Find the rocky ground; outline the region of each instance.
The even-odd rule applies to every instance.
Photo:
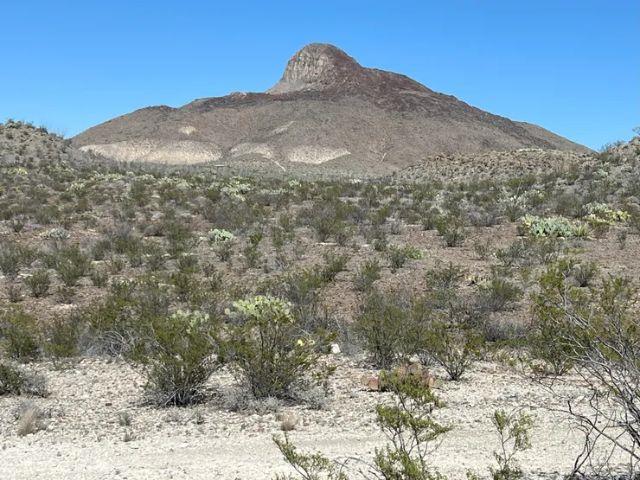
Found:
[[[26,436],[18,436],[16,414],[25,397],[0,397],[0,429],[2,433],[0,478],[23,479],[159,479],[267,479],[288,469],[271,437],[281,434],[282,418],[296,419],[296,427],[289,435],[302,450],[317,450],[334,459],[352,458],[351,465],[357,470],[357,459],[366,461],[385,440],[376,425],[374,408],[377,403],[389,400],[389,394],[368,391],[361,384],[361,376],[374,373],[365,363],[338,355],[331,359],[339,366],[330,386],[333,392],[325,407],[319,410],[298,406],[263,404],[260,411],[231,412],[227,406],[237,402],[238,389],[229,373],[218,374],[210,385],[211,399],[201,405],[188,408],[152,408],[143,404],[142,377],[127,364],[109,359],[85,358],[72,365],[35,364],[30,367],[47,376],[50,397],[42,399],[27,399],[46,413],[46,429]],[[565,399],[579,397],[582,392],[575,378],[555,387],[556,396],[544,386],[514,369],[498,363],[479,363],[461,382],[439,381],[437,392],[447,405],[436,413],[440,421],[453,427],[433,455],[433,464],[452,478],[463,478],[469,468],[485,475],[493,461],[492,453],[499,445],[490,417],[497,408],[508,410],[523,409],[534,417],[532,448],[518,458],[528,477],[558,478],[569,471],[581,445],[581,437],[564,414],[551,411],[562,407]]]

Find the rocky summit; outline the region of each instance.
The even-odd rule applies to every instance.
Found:
[[[282,171],[306,169],[330,172],[386,174],[423,161],[437,154],[471,154],[492,151],[507,151],[525,148],[585,152],[589,150],[536,125],[514,121],[473,107],[452,96],[436,92],[404,75],[361,66],[356,60],[335,46],[324,44],[309,44],[299,51],[289,60],[281,79],[264,93],[235,93],[222,97],[199,99],[178,108],[163,106],[149,107],[121,116],[89,129],[72,139],[76,147],[118,160],[178,164],[193,164],[211,162],[222,165]]]

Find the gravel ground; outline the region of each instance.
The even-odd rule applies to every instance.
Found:
[[[281,405],[276,410],[261,414],[233,412],[224,407],[237,391],[232,376],[222,371],[209,386],[213,394],[208,402],[194,407],[157,409],[143,404],[143,380],[138,372],[123,362],[106,359],[85,359],[65,367],[42,363],[29,367],[47,376],[51,395],[46,399],[17,397],[0,397],[0,431],[3,436],[0,449],[0,479],[214,479],[267,479],[288,469],[272,440],[273,435],[281,434],[281,415],[294,415],[299,421],[290,438],[304,450],[318,450],[330,457],[368,459],[385,440],[374,422],[374,406],[390,397],[386,394],[368,391],[359,385],[362,375],[374,372],[353,361],[337,356],[338,369],[332,381],[333,394],[323,410],[312,410],[306,407]],[[453,478],[463,478],[468,468],[484,474],[493,461],[492,452],[499,445],[489,417],[494,410],[523,408],[534,416],[533,448],[520,456],[522,468],[530,477],[559,477],[568,471],[580,446],[580,432],[573,431],[567,418],[548,409],[561,406],[562,398],[579,396],[581,392],[576,380],[559,388],[560,397],[554,397],[548,389],[503,365],[482,362],[461,382],[440,381],[437,387],[438,394],[447,405],[436,413],[439,420],[454,427],[445,437],[433,457],[433,464]],[[24,401],[32,402],[48,413],[46,430],[22,437],[17,435],[16,411]],[[130,425],[121,418],[126,411]]]

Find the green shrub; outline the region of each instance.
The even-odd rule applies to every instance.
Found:
[[[48,292],[51,282],[49,272],[46,270],[42,269],[34,272],[31,276],[27,277],[24,281],[27,286],[31,292],[31,295],[36,298],[44,297]]]
[[[450,290],[458,287],[460,283],[464,278],[466,274],[466,270],[463,268],[450,262],[448,265],[443,267],[439,265],[427,271],[425,277],[428,289],[435,290]]]
[[[318,321],[321,314],[321,304],[320,293],[326,282],[324,280],[320,269],[316,268],[304,269],[285,275],[274,289],[277,296],[281,297],[291,302],[291,308],[295,317],[299,322],[301,327],[308,332],[314,332],[319,328]]]
[[[18,249],[9,244],[2,244],[0,247],[0,271],[6,276],[10,278],[16,277],[20,269],[22,259]]]
[[[398,361],[405,359],[417,351],[417,346],[422,344],[422,336],[429,312],[424,308],[425,304],[419,300],[410,301],[398,292],[384,292],[372,291],[365,299],[355,320],[353,327],[354,332],[366,350],[372,355],[374,363],[381,368],[388,368]]]
[[[65,286],[72,287],[76,285],[78,280],[89,272],[90,264],[90,260],[77,246],[64,248],[58,251],[55,256],[55,267],[59,275]]]
[[[78,355],[78,344],[80,332],[80,318],[76,315],[56,318],[49,322],[45,329],[45,336],[44,349],[45,353],[55,358],[69,358]]]
[[[48,395],[45,378],[41,375],[28,373],[17,367],[9,363],[0,361],[0,396],[5,395],[20,395],[24,394],[43,397]]]
[[[441,402],[430,389],[424,386],[421,378],[411,375],[403,377],[388,375],[382,379],[394,396],[394,403],[390,405],[379,404],[376,408],[376,421],[389,441],[388,445],[383,448],[376,449],[373,464],[375,478],[411,480],[440,480],[444,478],[428,461],[440,437],[452,429],[439,423],[433,418],[433,411],[441,406]]]
[[[21,394],[25,384],[24,374],[17,368],[9,364],[0,361],[0,396],[10,394],[17,395]]]
[[[434,418],[433,411],[443,405],[430,389],[426,387],[419,376],[409,376],[383,375],[383,379],[393,395],[393,402],[376,406],[376,422],[389,442],[382,448],[376,448],[373,463],[365,463],[358,471],[364,479],[408,480],[446,480],[431,464],[429,458],[437,447],[442,436],[452,429],[437,422]],[[274,436],[274,441],[288,463],[302,480],[347,480],[344,464],[330,459],[319,453],[309,454],[299,453],[286,434],[282,440]],[[295,476],[277,475],[276,480],[294,480]]]
[[[508,413],[503,410],[496,410],[492,417],[492,422],[497,432],[500,443],[500,448],[493,453],[497,463],[497,468],[490,468],[492,480],[518,480],[523,478],[523,473],[516,461],[516,455],[521,452],[531,448],[530,435],[530,431],[533,425],[533,421],[530,416],[522,412],[517,413],[515,412]]]
[[[344,271],[346,267],[349,258],[345,255],[337,255],[331,252],[330,252],[323,255],[325,265],[321,267],[320,272],[320,276],[325,283],[328,283],[333,281],[338,273]]]
[[[40,336],[40,332],[35,318],[19,309],[9,309],[0,313],[0,336],[3,340],[5,351],[9,357],[17,359],[35,359],[39,354]]]
[[[260,230],[249,234],[249,240],[243,251],[243,254],[248,268],[254,268],[258,267],[261,258],[261,254],[259,250],[259,245],[263,238],[263,234]]]
[[[253,395],[257,398],[275,397],[279,398],[289,396],[292,388],[307,380],[312,373],[319,373],[318,361],[320,352],[326,351],[330,337],[326,335],[311,336],[303,332],[288,303],[276,298],[265,296],[257,296],[251,299],[234,302],[233,309],[227,312],[232,323],[229,327],[226,349],[227,358],[247,383]]]
[[[432,322],[426,334],[425,349],[425,355],[429,357],[434,361],[445,369],[450,379],[455,381],[460,379],[477,358],[480,351],[480,338],[474,331],[464,328],[442,322]]]
[[[460,246],[463,244],[465,236],[465,226],[464,221],[460,215],[448,214],[439,217],[436,227],[439,234],[444,239],[445,246],[450,247],[455,247]]]
[[[405,264],[407,260],[412,259],[421,259],[423,255],[421,251],[414,247],[409,245],[403,246],[397,246],[393,245],[389,247],[388,252],[391,270],[394,272],[398,269],[402,268]]]
[[[379,261],[376,259],[372,259],[364,262],[355,273],[353,281],[355,289],[360,292],[367,292],[371,290],[375,281],[381,278],[380,271],[381,273],[381,267]]]
[[[104,287],[107,285],[108,277],[108,273],[104,269],[98,268],[93,268],[90,272],[89,276],[94,287]]]
[[[536,372],[543,374],[551,373],[557,376],[567,373],[575,365],[570,346],[562,337],[570,334],[566,324],[562,320],[565,314],[562,303],[556,303],[557,299],[562,299],[568,294],[574,295],[574,301],[584,301],[583,297],[568,287],[566,280],[570,276],[573,263],[569,260],[563,260],[549,266],[541,276],[539,282],[541,288],[540,292],[533,296],[533,303],[534,320],[528,341],[532,358],[536,362],[531,365]]]
[[[499,273],[494,271],[488,282],[480,285],[478,295],[478,306],[481,311],[497,312],[506,310],[510,308],[522,298],[524,292],[519,287],[508,280],[500,276]]]
[[[218,325],[206,315],[199,312],[185,312],[179,311],[172,315],[155,318],[151,323],[151,334],[132,357],[145,365],[146,380],[145,389],[147,397],[151,403],[161,406],[175,405],[180,406],[188,405],[201,401],[203,397],[203,386],[220,364],[216,356],[218,341]]]

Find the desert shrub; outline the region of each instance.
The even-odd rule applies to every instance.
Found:
[[[437,446],[440,438],[449,431],[450,427],[440,424],[434,419],[433,411],[441,406],[439,398],[415,376],[400,376],[387,375],[384,380],[393,395],[393,402],[389,404],[379,404],[376,408],[376,422],[388,441],[384,447],[376,449],[372,463],[358,470],[364,479],[413,480],[443,480],[444,478],[430,462],[429,457]],[[283,455],[286,462],[290,464],[296,472],[298,477],[304,480],[347,480],[344,462],[339,463],[328,458],[319,453],[311,454],[301,454],[285,434],[284,439],[274,437],[274,441]],[[277,476],[277,480],[293,480],[294,476]]]
[[[489,239],[483,242],[478,240],[479,241],[474,242],[473,248],[476,255],[480,260],[488,260],[492,255],[492,243]]]
[[[442,236],[445,246],[450,247],[455,247],[460,246],[463,244],[465,236],[465,225],[464,221],[460,215],[452,214],[451,213],[439,217],[436,227],[439,235]]]
[[[588,290],[577,287],[567,280],[567,267],[561,264],[550,267],[540,279],[539,292],[534,298],[535,323],[555,332],[555,337],[551,338],[550,348],[563,357],[568,365],[575,365],[574,372],[581,377],[589,392],[587,400],[578,409],[572,400],[568,401],[568,410],[585,436],[585,447],[575,463],[576,469],[572,474],[583,473],[591,464],[593,449],[602,442],[607,443],[607,449],[613,453],[618,450],[628,455],[630,468],[625,474],[632,477],[638,474],[637,467],[640,456],[639,452],[640,396],[637,387],[640,381],[639,359],[640,355],[640,325],[637,313],[638,289],[630,280],[619,277],[612,277],[602,280],[601,284]]]
[[[380,271],[381,273],[381,267],[379,261],[376,259],[371,259],[364,262],[357,270],[354,275],[353,283],[356,290],[362,292],[366,292],[372,289],[375,281],[381,278]]]
[[[293,314],[303,328],[308,332],[312,332],[318,329],[318,321],[321,314],[321,301],[320,296],[321,290],[326,283],[322,276],[320,268],[307,268],[284,275],[274,288],[269,289],[278,296],[290,302]]]
[[[44,412],[38,407],[30,403],[25,402],[20,407],[17,417],[18,424],[17,431],[18,436],[24,436],[35,433],[46,428],[45,420],[46,416]]]
[[[423,354],[444,368],[450,379],[455,381],[460,379],[477,358],[480,351],[480,337],[473,330],[454,325],[449,324],[439,321],[434,321],[429,326],[425,338],[425,345]]]
[[[440,213],[438,209],[432,207],[426,211],[424,213],[421,220],[421,223],[424,230],[432,230],[436,228],[440,217]]]
[[[22,258],[18,249],[10,244],[4,243],[0,245],[0,271],[6,276],[10,278],[16,277],[21,267]]]
[[[59,317],[54,319],[48,323],[44,330],[45,339],[44,346],[45,353],[56,358],[67,358],[72,357],[78,354],[78,344],[80,333],[80,318],[73,314],[65,317]]]
[[[10,280],[6,288],[7,296],[9,302],[14,304],[21,302],[23,298],[21,285],[16,281],[12,281]]]
[[[495,270],[487,282],[479,286],[477,305],[480,311],[497,312],[506,310],[510,308],[522,298],[523,294],[522,289],[510,281],[501,277]]]
[[[104,269],[100,268],[92,268],[89,274],[90,279],[93,285],[97,287],[105,287],[107,283],[108,279],[108,273]]]
[[[5,395],[21,395],[23,394],[44,397],[48,395],[45,378],[40,375],[27,372],[18,367],[6,362],[0,361],[0,396]]]
[[[320,276],[323,281],[327,283],[332,282],[335,278],[337,274],[345,270],[349,258],[345,255],[340,255],[330,252],[323,254],[324,264],[320,270]]]
[[[134,359],[140,361],[145,367],[146,379],[145,390],[148,400],[155,405],[164,406],[173,405],[182,406],[192,404],[203,399],[203,385],[220,365],[216,356],[218,341],[218,325],[205,314],[198,312],[187,312],[179,311],[171,315],[154,318],[151,322],[149,335],[133,355]]]
[[[248,268],[255,268],[260,264],[261,255],[259,249],[260,242],[262,241],[263,235],[262,231],[255,231],[249,235],[248,242],[243,251],[243,254]]]
[[[320,374],[318,359],[321,352],[327,349],[330,336],[319,334],[312,336],[303,331],[298,320],[294,316],[288,303],[276,298],[265,296],[257,296],[248,300],[237,301],[233,303],[233,309],[227,312],[231,322],[225,344],[226,359],[230,361],[247,384],[256,398],[274,397],[279,398],[288,396],[292,387],[300,384],[309,379],[312,373]]]
[[[48,270],[41,269],[34,272],[31,276],[27,277],[24,281],[31,293],[32,297],[39,298],[45,296],[48,292],[51,283],[50,276]]]
[[[449,264],[445,266],[437,265],[433,268],[427,271],[425,275],[426,282],[429,289],[449,290],[458,287],[460,282],[463,280],[466,274],[466,270],[463,268],[450,262]]]
[[[574,278],[576,282],[579,287],[586,287],[590,286],[593,280],[596,276],[599,270],[598,265],[594,262],[584,262],[578,264],[573,267],[572,272]]]
[[[430,388],[425,387],[420,378],[413,376],[400,377],[389,375],[385,379],[388,390],[392,392],[395,400],[392,405],[376,405],[376,421],[390,443],[383,448],[376,449],[373,464],[375,478],[417,480],[433,480],[443,478],[428,461],[439,438],[452,429],[437,422],[433,417],[433,411],[442,405]]]
[[[508,412],[501,410],[496,410],[491,417],[492,423],[496,430],[500,445],[498,450],[494,451],[494,456],[497,466],[488,468],[491,476],[492,480],[518,480],[524,477],[523,473],[516,460],[516,456],[521,452],[531,448],[530,435],[530,431],[533,425],[533,421],[530,416],[520,411]],[[468,480],[479,480],[481,477],[472,472],[468,472],[467,476]]]
[[[132,352],[144,336],[148,336],[148,329],[151,321],[155,318],[169,315],[169,303],[171,298],[168,294],[166,286],[159,285],[157,279],[150,277],[139,279],[135,281],[116,281],[111,283],[109,293],[105,298],[82,309],[78,314],[86,321],[87,331],[81,340],[81,349],[90,353],[101,353],[111,355],[126,355]]]
[[[403,267],[408,259],[420,259],[423,255],[420,250],[410,245],[400,246],[393,245],[388,248],[388,254],[390,263],[390,267],[393,272]]]
[[[353,331],[365,349],[370,353],[375,364],[381,368],[387,368],[415,353],[424,342],[423,337],[429,312],[421,298],[410,300],[399,292],[379,292],[374,290],[370,292],[364,300],[353,326]]]
[[[20,309],[8,309],[0,313],[0,337],[3,341],[5,351],[9,357],[17,359],[34,359],[39,355],[40,349],[40,332],[35,318]]]
[[[19,395],[22,391],[25,381],[23,372],[11,365],[0,361],[0,396],[10,394]]]
[[[77,246],[62,248],[54,254],[55,269],[66,287],[72,287],[76,285],[78,280],[89,272],[90,264],[90,260]]]

